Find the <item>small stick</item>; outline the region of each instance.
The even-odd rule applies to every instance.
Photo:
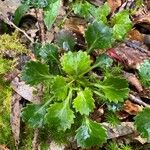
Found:
[[[131,94],[129,94],[129,99],[134,102],[140,105],[150,108],[150,105],[145,103],[146,102],[143,102],[140,98],[135,96]]]
[[[45,33],[45,28],[43,18],[43,9],[38,9],[38,10],[35,8],[36,15],[39,29],[40,36],[39,34],[41,42],[44,43],[45,43],[45,38],[46,40]]]
[[[139,46],[132,42],[128,41],[127,40],[126,45],[132,48],[137,49],[140,51],[145,53],[149,56],[150,56],[150,52],[147,50]]]
[[[2,15],[4,14],[0,14],[0,19],[2,20],[9,25],[14,27],[14,28],[22,33],[26,36],[28,40],[30,40],[31,43],[34,43],[33,39],[23,30],[18,27],[11,21],[6,17]]]
[[[39,138],[39,129],[37,129],[39,128],[35,129],[34,133],[34,137],[32,143],[32,150],[38,150],[39,143],[38,139],[39,141],[38,136]]]

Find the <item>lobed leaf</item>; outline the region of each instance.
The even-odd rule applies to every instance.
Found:
[[[77,143],[77,144],[83,148],[89,148],[93,146],[97,146],[95,145],[101,146],[105,141],[106,143],[107,135],[106,130],[99,124],[94,121],[90,120],[91,119],[86,118],[83,122],[81,126],[77,129],[75,139],[76,137]]]
[[[22,73],[22,80],[23,80],[28,84],[33,85],[37,85],[43,82],[44,81],[49,79],[50,77],[48,66],[45,64],[43,64],[37,61],[29,61],[31,62],[27,62],[24,67]]]
[[[54,79],[54,81],[52,87],[55,97],[59,99],[59,100],[63,100],[67,97],[68,91],[68,85],[65,80],[64,77],[60,76],[56,76]]]
[[[45,118],[46,123],[51,126],[56,126],[57,128],[57,130],[61,130],[66,131],[66,129],[70,129],[72,124],[74,123],[74,119],[75,117],[73,111],[70,109],[69,104],[67,104],[64,102],[60,103],[58,103],[52,104],[48,110],[47,110],[48,112]]]
[[[86,54],[88,53],[82,51],[74,52],[69,51],[69,52],[63,55],[61,59],[61,61],[62,69],[68,74],[72,76],[78,76],[87,72],[90,68],[91,60],[90,61],[90,56]]]
[[[74,3],[72,8],[75,14],[76,14],[87,19],[88,17],[88,19],[92,17],[90,13],[94,11],[93,10],[97,9],[93,6],[93,5],[86,1],[84,3],[80,1],[78,3],[78,1]]]
[[[83,114],[85,115],[89,115],[90,112],[92,112],[95,106],[93,97],[92,97],[93,95],[90,89],[89,88],[85,88],[85,90],[83,91],[78,92],[77,94],[78,94],[76,98],[74,99],[73,106],[78,113],[78,110],[80,114],[83,115]]]
[[[143,138],[147,138],[150,142],[150,108],[146,108],[138,114],[134,119],[135,119],[135,122],[134,123],[137,129]]]
[[[113,27],[113,37],[118,40],[122,40],[130,29],[132,28],[132,22],[129,17],[129,12],[127,11],[122,11],[118,13],[112,18],[112,19],[111,21],[114,26]]]
[[[46,44],[41,48],[40,49],[39,55],[40,55],[43,60],[57,62],[59,60],[59,56],[58,49],[55,45],[48,43]]]
[[[34,128],[38,128],[43,126],[44,121],[44,117],[46,113],[46,108],[41,105],[29,104],[31,105],[28,105],[24,108],[22,110],[21,116],[24,122],[28,123],[30,127]]]
[[[119,100],[121,102],[125,99],[123,98],[127,98],[129,92],[128,83],[125,79],[118,77],[114,77],[108,76],[110,77],[105,78],[102,84],[102,91],[103,91],[105,95],[108,100],[113,102],[118,103]]]
[[[96,11],[95,16],[97,21],[101,21],[106,24],[107,22],[107,17],[110,13],[111,12],[111,8],[109,6],[107,2],[105,4],[99,7]]]

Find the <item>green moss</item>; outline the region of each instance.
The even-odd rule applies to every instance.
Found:
[[[12,33],[12,35],[6,34],[1,35],[0,38],[0,53],[2,53],[6,51],[7,50],[11,51],[15,51],[15,52],[20,54],[21,53],[26,53],[27,51],[26,47],[22,44],[21,45],[21,41],[20,41],[18,32],[14,31],[16,32]]]
[[[9,145],[9,147],[13,147],[13,142],[11,130],[10,123],[10,104],[12,92],[10,87],[9,84],[8,84],[4,81],[3,80],[3,76],[7,71],[11,69],[12,65],[12,61],[11,60],[7,60],[0,57],[0,144],[1,144]]]
[[[0,57],[0,75],[4,74],[8,71],[13,68],[13,61],[11,60],[4,59]]]
[[[0,80],[0,144],[5,144],[10,146],[12,141],[11,137],[12,137],[11,133],[10,120],[10,107],[11,93],[12,93],[11,89],[4,81]]]

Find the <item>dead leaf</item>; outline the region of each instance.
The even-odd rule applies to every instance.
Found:
[[[0,145],[0,150],[9,150],[6,145]]]
[[[65,148],[64,144],[63,146],[62,144],[61,146],[52,141],[50,144],[49,149],[50,150],[64,150]]]
[[[115,12],[117,8],[119,8],[120,7],[122,3],[121,0],[107,0],[108,3],[111,8],[111,12]]]
[[[117,61],[123,64],[123,66],[127,69],[137,69],[141,63],[143,63],[144,60],[149,58],[150,52],[148,51],[147,51],[141,47],[133,43],[134,44],[130,43],[132,44],[134,48],[123,45],[109,50],[107,51],[107,55],[109,56],[116,61]]]
[[[11,86],[15,92],[17,92],[20,96],[29,101],[35,104],[39,104],[41,101],[41,97],[42,93],[40,91],[41,91],[39,86],[39,91],[37,91],[38,90],[34,88],[29,86],[30,85],[26,85],[25,82],[19,80],[19,77],[17,77],[13,79],[11,83]],[[34,94],[35,93],[37,94]]]
[[[84,32],[86,21],[80,18],[68,18],[70,19],[66,19],[64,25],[64,29],[68,30],[72,30],[71,31],[76,33],[79,34],[83,35],[84,33]]]
[[[142,144],[146,144],[148,142],[146,138],[142,138],[142,137],[138,135],[139,136],[137,136],[133,138]]]
[[[132,30],[128,33],[128,37],[130,40],[134,40],[142,42],[144,42],[144,38],[143,34],[141,34],[138,30],[134,29]]]
[[[4,80],[11,82],[20,72],[18,69],[14,69],[16,70],[9,72],[4,75]]]
[[[147,11],[146,14],[140,14],[140,16],[139,16],[134,19],[134,23],[137,24],[145,23],[149,25],[150,25],[150,11]]]
[[[128,101],[125,101],[123,110],[131,115],[138,115],[136,114],[140,112],[141,110],[142,112],[143,107],[133,103],[131,101],[127,100]]]
[[[15,93],[12,95],[11,102],[11,110],[10,121],[12,130],[13,136],[15,140],[15,141],[17,147],[19,143],[20,129],[20,118],[21,106],[19,101],[21,100],[21,96],[19,94]]]
[[[133,73],[124,72],[124,75],[126,79],[127,79],[130,84],[136,88],[138,92],[142,92],[143,90],[143,88],[140,82],[137,78]]]
[[[121,124],[116,126],[117,127],[113,127],[108,123],[104,123],[106,122],[102,123],[101,123],[107,130],[108,135],[108,139],[111,139],[127,135],[131,134],[135,132],[135,128],[133,122],[121,122]]]

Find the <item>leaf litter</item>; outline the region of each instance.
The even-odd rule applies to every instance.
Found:
[[[102,115],[96,115],[91,119],[97,120],[97,122],[102,122],[102,125],[107,129],[108,139],[116,139],[120,137],[128,138],[127,135],[133,134],[137,133],[136,129],[143,134],[142,137],[149,137],[148,129],[150,125],[148,123],[146,119],[141,119],[145,113],[145,118],[148,116],[150,103],[147,101],[150,99],[149,84],[149,69],[150,64],[149,59],[150,54],[149,49],[149,24],[150,26],[149,17],[149,7],[145,4],[143,9],[143,6],[138,9],[133,11],[134,15],[132,17],[134,24],[134,28],[128,34],[128,38],[124,41],[115,45],[112,43],[111,34],[109,39],[103,39],[103,36],[97,39],[97,35],[101,27],[93,24],[89,25],[89,32],[88,30],[86,21],[79,17],[75,18],[70,12],[60,26],[60,30],[57,26],[60,22],[55,17],[56,21],[53,26],[50,24],[46,25],[52,30],[46,30],[45,27],[42,33],[39,25],[37,29],[28,29],[30,28],[23,29],[20,27],[21,31],[27,39],[33,39],[30,41],[39,41],[40,37],[47,36],[44,40],[47,39],[48,42],[60,43],[59,47],[61,48],[61,56],[66,51],[71,49],[80,50],[81,46],[85,51],[86,47],[86,41],[89,49],[88,52],[92,52],[92,61],[99,54],[98,50],[107,48],[107,52],[102,51],[117,64],[122,64],[123,71],[123,75],[128,81],[130,88],[130,93],[128,97],[131,101],[127,100],[123,102],[123,108],[121,109],[115,104],[110,104],[111,111],[118,109],[115,113],[117,114],[121,121],[120,125],[114,126],[105,122],[105,114],[108,108],[108,105],[104,103],[102,104],[96,103],[96,108],[93,114],[97,114],[98,110],[103,110]],[[21,107],[24,107],[28,103],[40,103],[40,99],[43,92],[42,86],[38,88],[40,97],[36,95],[37,91],[35,92],[35,88],[25,84],[34,85],[39,83],[39,81],[48,80],[42,75],[47,75],[48,71],[45,65],[45,72],[36,72],[36,74],[32,74],[33,72],[29,72],[26,70],[26,76],[23,76],[22,80],[29,80],[24,84],[24,81],[20,81],[19,76],[12,77],[9,81],[11,81],[11,87],[16,93],[12,95],[11,118],[11,123],[13,135],[16,142],[17,147],[21,141],[20,136],[20,123]],[[88,114],[92,111],[94,106],[92,98],[88,97],[87,100],[85,93],[91,95],[89,89],[85,89],[85,91],[80,92],[74,101],[73,107],[82,114]],[[86,119],[78,129],[76,136],[77,142],[81,147],[86,148],[88,144],[88,140],[82,141],[83,132],[91,130],[90,138],[94,138],[94,133],[97,128],[97,132],[104,129],[99,127],[98,131],[97,123],[91,122],[90,119]],[[14,14],[14,12],[17,8],[16,1],[11,2],[12,6],[8,5],[10,2],[1,2],[0,19],[10,26],[12,21],[9,14]],[[111,9],[111,16],[114,16],[115,12],[119,10],[120,11],[128,8],[133,7],[134,3],[126,2],[123,3],[118,0],[114,3],[109,0],[107,1]],[[107,95],[110,90],[109,77],[103,81],[105,86],[109,86],[109,88],[106,87],[102,90],[107,98],[114,102],[116,97],[112,97],[112,95]],[[63,70],[70,75],[73,75],[75,70],[72,70],[70,66],[65,66],[65,57],[62,61]],[[39,133],[34,135],[33,142],[33,149],[39,147],[40,140],[36,136],[40,136]],[[70,124],[63,115],[61,122],[66,124],[65,128],[70,127],[73,117],[70,116]],[[70,61],[70,65],[74,66],[79,56],[74,56],[70,55],[66,56],[67,62],[70,57],[74,57],[74,62]],[[54,108],[56,114],[59,107],[65,105],[63,102],[61,106],[54,104],[51,108],[50,113]],[[90,104],[78,106],[84,99],[79,98],[84,97]],[[61,112],[69,115],[69,112],[73,111],[66,105],[66,112]],[[96,1],[91,1],[95,5],[102,5],[103,1],[98,2]],[[38,58],[34,56],[35,60],[31,63],[33,64],[37,63],[39,68],[42,64],[35,62]],[[64,16],[67,9],[66,5],[62,6],[62,11],[64,11]],[[53,142],[49,146],[56,150],[55,146],[58,147]],[[145,121],[143,129],[141,129],[140,121]],[[110,76],[110,80],[115,82],[120,81]],[[3,143],[0,146],[3,149],[7,149],[5,145],[7,143]],[[82,73],[88,68],[83,68],[84,70],[79,70],[78,74]],[[98,70],[94,70],[97,76],[101,75]],[[32,80],[33,75],[40,80]],[[99,44],[99,40],[104,41],[103,45]],[[26,44],[27,48],[32,50],[30,45]],[[37,16],[36,11],[30,16]],[[133,119],[135,119],[136,128],[133,123]],[[132,138],[129,144],[134,143]],[[21,98],[25,99],[22,104]],[[96,36],[92,33],[96,31]],[[121,37],[116,37],[118,41]],[[3,59],[5,55],[1,54]],[[116,65],[113,69],[117,69]],[[36,68],[32,68],[33,70],[37,70]],[[91,40],[96,40],[95,43]],[[30,52],[26,55],[32,54]],[[6,72],[4,78],[6,79]],[[28,14],[24,14],[25,17]],[[13,27],[17,29],[15,25]],[[120,33],[117,30],[116,33]],[[115,96],[119,96],[119,92],[118,94]],[[142,140],[139,140],[142,144]],[[59,149],[65,149],[63,147]],[[84,32],[85,34],[85,40],[84,37]],[[101,26],[103,26],[102,22]],[[26,36],[26,32],[28,36]],[[90,28],[93,25],[91,29]]]

